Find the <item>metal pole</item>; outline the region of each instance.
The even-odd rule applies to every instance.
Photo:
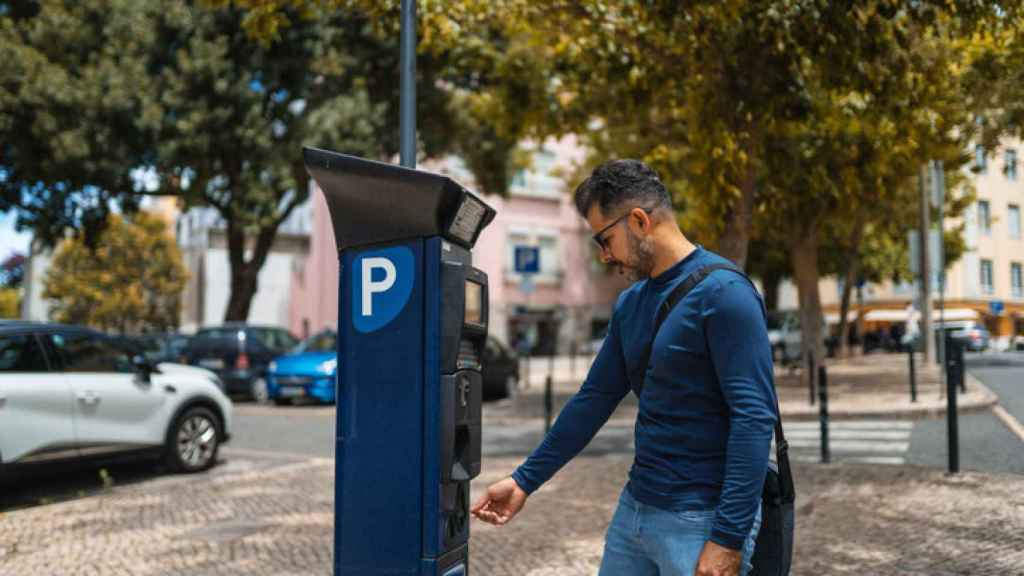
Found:
[[[574,336],[570,344],[570,379],[575,382],[576,376],[576,367],[577,345],[577,340],[574,326]]]
[[[545,420],[545,434],[549,431],[551,427],[552,414],[553,406],[552,377],[550,373],[546,378],[544,396]]]
[[[825,365],[819,367],[818,377],[819,407],[821,459],[821,463],[830,463],[829,428],[828,401],[827,382],[827,371]]]
[[[815,361],[813,351],[809,351],[807,359],[808,367],[809,397],[810,405],[814,406],[815,400]]]
[[[939,241],[937,246],[939,267],[938,275],[939,291],[939,323],[942,334],[945,334],[944,298],[945,286],[945,260],[943,236],[944,232],[944,198],[945,194],[944,171],[944,165],[942,161],[933,161],[933,188],[934,196],[933,200],[937,207],[938,213],[938,222]],[[940,365],[944,363],[946,352],[946,340],[943,336],[939,341],[938,357]],[[940,377],[944,377],[945,371],[940,369]]]
[[[400,164],[405,167],[416,168],[416,6],[416,0],[402,0],[401,5],[400,69]]]
[[[957,402],[957,394],[956,387],[958,379],[963,377],[963,348],[961,344],[953,342],[947,342],[947,350],[950,354],[945,367],[947,374],[947,428],[948,450],[948,472],[952,474],[959,472],[959,448]]]
[[[917,397],[916,374],[913,346],[909,346],[908,349],[909,373],[910,377],[910,388],[911,402],[916,404]]]
[[[926,182],[928,178],[928,165],[922,165],[919,176],[920,206],[920,230],[921,314],[921,331],[922,349],[926,365],[930,364],[935,361],[931,312],[932,314],[931,298],[929,249],[928,249],[930,222],[930,195],[927,191]]]

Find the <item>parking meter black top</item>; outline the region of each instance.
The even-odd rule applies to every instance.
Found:
[[[487,275],[472,266],[471,247],[496,213],[479,198],[447,177],[309,148],[304,150],[307,168],[326,196],[340,256],[335,511],[335,572],[339,574],[444,576],[468,570],[469,481],[479,474],[481,461],[481,361],[486,340],[489,311]]]
[[[472,248],[481,232],[494,218],[496,212],[474,194],[446,176],[402,167],[323,150],[307,147],[303,150],[307,170],[324,192],[331,215],[338,250],[372,244],[435,236],[441,236],[466,248]],[[359,206],[358,214],[354,214],[353,206]]]

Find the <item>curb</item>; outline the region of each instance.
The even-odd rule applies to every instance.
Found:
[[[918,404],[895,408],[883,406],[873,408],[851,409],[832,406],[829,411],[829,420],[882,420],[916,420],[944,416],[946,412],[946,400],[923,400],[919,399]],[[958,414],[981,413],[998,405],[998,396],[979,380],[967,372],[964,379],[968,392],[958,398]],[[780,407],[784,421],[816,421],[820,418],[818,405],[787,406],[784,402]],[[525,416],[505,415],[494,419],[494,423],[535,420],[537,418]],[[627,415],[613,415],[607,422],[621,424],[634,422],[635,414],[631,413]],[[524,391],[520,394],[534,394],[543,393],[539,390]],[[554,389],[559,392],[559,385],[555,383]]]
[[[847,420],[851,419],[866,420],[876,419],[897,420],[913,420],[940,417],[946,415],[946,400],[938,400],[918,401],[918,405],[897,408],[883,407],[864,409],[855,409],[829,408],[829,420]],[[957,414],[966,414],[982,412],[990,409],[998,404],[998,396],[978,379],[969,374],[965,374],[965,383],[969,391],[958,399]],[[813,421],[819,419],[818,405],[787,409],[783,404],[781,408],[783,418],[792,421]]]

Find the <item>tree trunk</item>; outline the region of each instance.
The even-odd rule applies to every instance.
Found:
[[[849,334],[850,324],[847,318],[850,307],[850,302],[853,284],[855,283],[858,266],[856,253],[847,259],[843,279],[844,283],[841,298],[838,335],[839,341],[839,357],[846,358],[850,357],[849,338]]]
[[[771,311],[778,310],[779,288],[782,278],[782,274],[769,274],[762,277],[762,287],[765,304],[767,310]]]
[[[802,231],[797,233],[790,246],[793,268],[793,276],[798,292],[801,333],[801,361],[805,367],[808,357],[813,357],[816,366],[820,366],[823,358],[822,325],[822,318],[818,284],[819,280],[818,255],[819,233],[816,219],[806,224]],[[807,377],[802,377],[804,384],[808,384]]]
[[[852,289],[858,278],[860,265],[860,243],[863,236],[866,216],[861,210],[856,217],[853,230],[851,231],[845,252],[846,256],[843,263],[845,268],[843,275],[844,283],[841,301],[838,337],[839,335],[839,357],[844,358],[850,357],[849,338],[850,324],[847,319]],[[863,347],[863,333],[858,330],[858,336],[861,340],[861,344]]]
[[[229,257],[231,268],[231,287],[228,305],[225,312],[224,322],[244,322],[248,320],[252,300],[258,289],[259,274],[265,263],[273,244],[278,229],[299,202],[295,201],[273,222],[260,228],[253,243],[252,255],[247,262],[245,259],[247,240],[245,232],[225,216],[227,226]]]
[[[224,322],[247,322],[252,300],[258,288],[258,270],[248,263],[244,263],[238,267],[231,265],[231,279],[229,299],[224,318]]]
[[[746,176],[741,184],[741,196],[730,209],[727,213],[724,231],[718,242],[718,252],[724,257],[732,261],[741,269],[745,268],[752,223],[752,219],[756,196],[756,176],[753,169],[749,169]]]

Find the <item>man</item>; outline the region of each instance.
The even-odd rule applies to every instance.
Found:
[[[601,165],[575,192],[575,206],[591,227],[603,261],[639,280],[619,296],[606,339],[578,393],[568,402],[540,446],[511,476],[492,485],[471,509],[476,519],[503,526],[521,510],[529,495],[583,449],[631,389],[639,391],[639,406],[635,429],[635,458],[606,537],[600,576],[733,575],[747,574],[760,521],[760,497],[766,475],[773,428],[776,421],[771,354],[760,297],[745,277],[731,270],[714,270],[673,307],[654,339],[656,311],[672,290],[697,269],[726,260],[688,241],[679,229],[667,191],[654,171],[637,160],[616,160]]]

